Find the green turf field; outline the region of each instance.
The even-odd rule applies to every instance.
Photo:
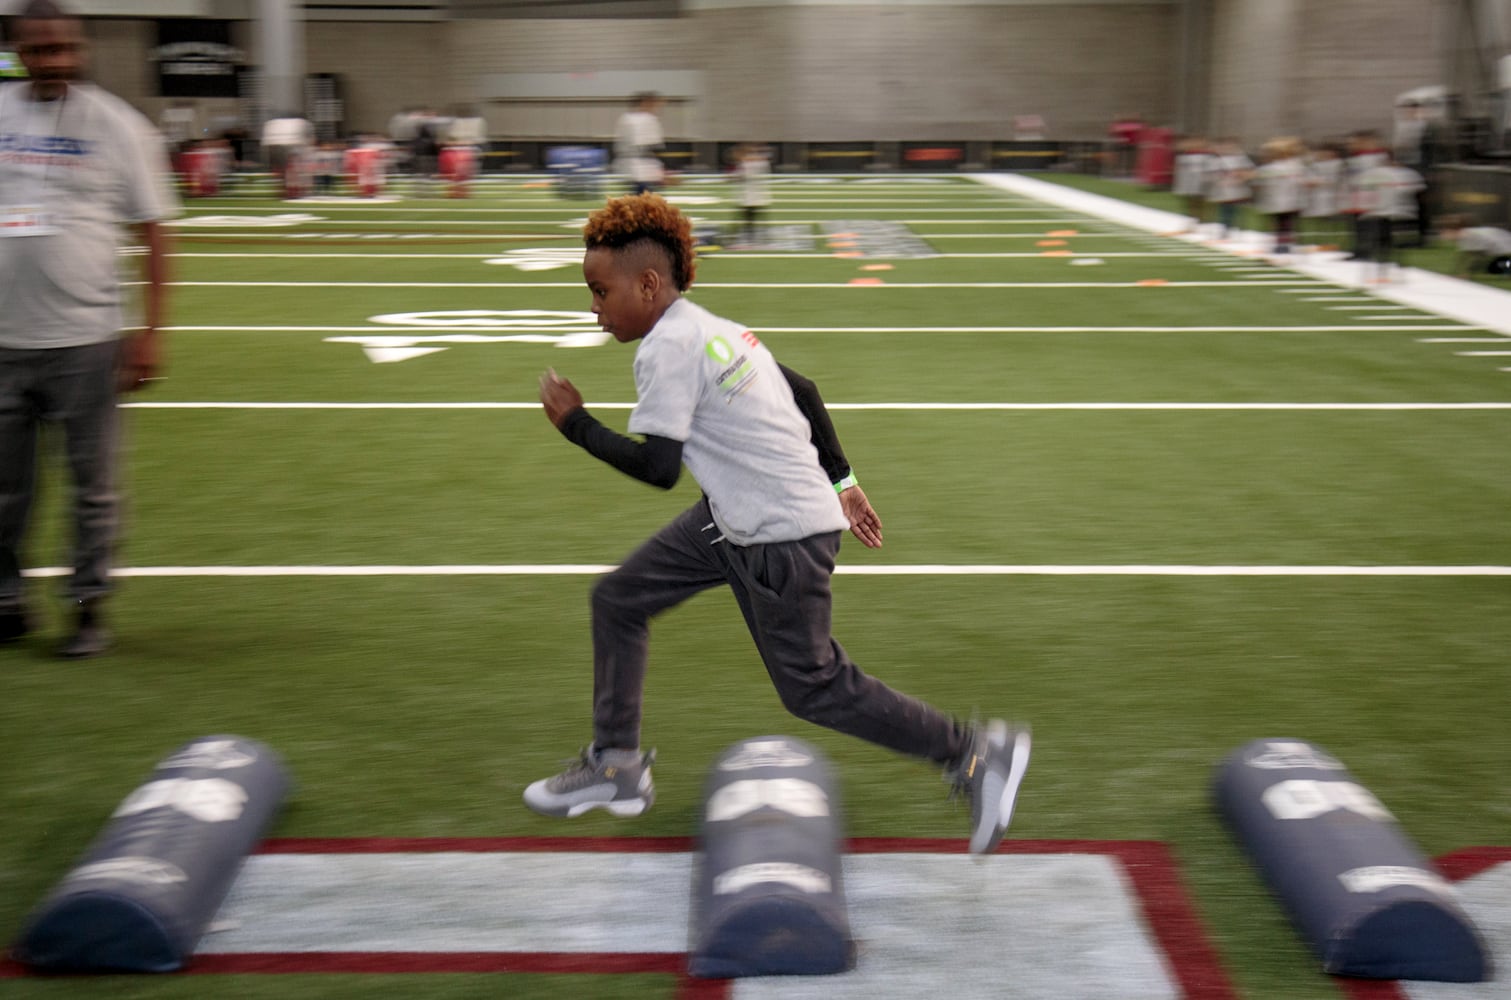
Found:
[[[695,300],[754,329],[780,359],[816,380],[887,534],[882,550],[846,543],[835,583],[835,633],[865,670],[947,709],[1030,720],[1037,747],[1010,837],[1167,841],[1213,942],[1244,998],[1339,998],[1209,806],[1213,765],[1256,736],[1293,736],[1323,744],[1386,803],[1426,854],[1510,842],[1511,578],[1464,569],[1511,566],[1511,410],[1468,405],[1511,402],[1511,363],[1452,343],[1494,336],[1425,312],[1372,310],[1370,296],[1257,264],[1240,274],[1219,254],[953,178],[781,178],[768,222],[807,249],[725,246],[700,260]],[[186,208],[222,223],[179,227],[168,376],[127,412],[129,522],[120,565],[158,571],[126,578],[112,607],[120,648],[100,661],[59,663],[56,579],[32,581],[42,632],[0,656],[0,942],[12,940],[24,916],[158,759],[189,738],[228,731],[267,742],[283,754],[299,790],[272,832],[276,837],[691,835],[707,765],[733,740],[778,731],[817,743],[839,766],[849,835],[963,838],[967,821],[932,769],[795,721],[780,709],[728,593],[715,590],[664,616],[654,634],[644,739],[659,748],[657,807],[640,820],[548,821],[525,810],[519,792],[588,740],[590,567],[612,564],[697,495],[686,476],[670,497],[618,474],[562,440],[534,402],[538,375],[549,366],[572,379],[604,422],[622,429],[633,397],[632,346],[559,347],[551,338],[596,330],[572,251],[589,202],[563,200],[537,179],[487,183],[468,201],[411,198],[392,204],[281,204],[254,183]],[[672,977],[429,975],[0,981],[4,997],[671,997]],[[926,260],[876,256],[839,234],[871,220],[895,222],[938,254]],[[28,565],[61,564],[63,483],[55,468],[40,502]],[[703,227],[728,227],[739,211],[723,181],[692,179],[672,192]],[[251,574],[264,567],[391,567],[373,575]],[[423,574],[434,566],[536,567],[515,573]],[[427,349],[406,360],[373,361],[373,352]]]

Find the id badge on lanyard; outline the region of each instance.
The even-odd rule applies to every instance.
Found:
[[[52,235],[60,232],[54,214],[41,205],[0,205],[0,238],[9,238]]]
[[[11,197],[20,196],[16,202],[0,201],[0,238],[32,237],[54,235],[61,231],[56,213],[48,209],[43,202],[47,199],[49,183],[49,168],[44,167],[40,178],[29,193],[12,191]],[[66,94],[58,102],[52,122],[52,134],[55,138],[60,132],[64,107],[67,99]],[[18,87],[7,88],[7,97],[20,92]],[[40,134],[40,128],[27,129]]]

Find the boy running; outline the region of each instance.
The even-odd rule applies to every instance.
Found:
[[[634,362],[638,400],[628,423],[634,439],[605,427],[586,411],[577,388],[551,371],[541,377],[541,398],[547,417],[568,439],[625,474],[669,490],[686,465],[705,495],[594,585],[591,602],[594,655],[594,740],[574,766],[525,789],[525,804],[545,815],[571,817],[599,807],[621,816],[638,815],[653,803],[652,753],[640,750],[641,705],[650,618],[709,588],[729,585],[785,708],[800,718],[940,765],[972,804],[971,851],[993,851],[1005,833],[1030,752],[1029,731],[997,720],[972,728],[861,673],[830,632],[832,574],[843,528],[872,548],[882,545],[881,521],[855,480],[813,382],[781,366],[749,329],[710,313],[682,296],[693,281],[695,267],[690,222],[658,195],[613,198],[586,223],[584,275],[600,325],[622,344],[639,341]]]

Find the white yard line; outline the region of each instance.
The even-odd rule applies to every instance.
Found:
[[[915,327],[754,327],[755,332],[762,334],[802,333],[842,334],[849,333],[915,333],[920,334],[965,333],[1038,334],[1122,333],[1324,333],[1473,331],[1474,328],[1455,323],[1402,326],[1327,325],[1323,326],[1149,326],[1129,327],[1107,326],[1013,327],[1005,326]],[[459,326],[352,325],[348,326],[251,325],[165,326],[164,332],[273,332],[358,333],[404,337],[415,335],[457,333]],[[469,323],[464,329],[470,333],[517,331],[517,327],[502,325],[493,326]]]
[[[953,403],[900,402],[858,403],[827,402],[827,410],[864,411],[1301,411],[1511,411],[1511,402],[1042,402],[999,402]],[[194,401],[137,401],[120,404],[125,408],[163,410],[235,409],[265,410],[538,410],[539,401],[512,402],[498,401],[448,402]],[[631,410],[635,403],[598,401],[584,404],[602,410]],[[1511,352],[1478,352],[1507,354]]]
[[[1126,242],[1125,238],[1117,234],[1108,232],[1081,229],[1076,236],[1058,237],[1049,237],[1049,230],[1030,232],[1016,232],[974,233],[964,234],[954,233],[920,232],[914,234],[917,238],[925,240],[1031,239],[1038,240],[1049,238],[1070,240],[1074,239],[1084,243],[1088,239],[1106,239]],[[1042,220],[1044,224],[1053,225],[1049,220]]]
[[[178,239],[180,243],[195,237],[210,238],[220,242],[241,242],[265,240],[284,240],[318,244],[324,241],[349,240],[368,242],[393,242],[398,243],[444,239],[454,242],[510,241],[517,242],[570,241],[581,246],[581,233],[566,231],[556,233],[474,233],[421,231],[386,233],[300,232],[291,228],[242,231],[212,229],[187,229],[180,233]]]
[[[240,242],[270,240],[313,243],[340,240],[402,243],[408,241],[447,239],[459,242],[499,241],[504,242],[570,241],[580,245],[581,235],[578,231],[492,233],[425,231],[411,231],[388,233],[363,233],[334,231],[302,232],[291,227],[284,229],[243,230],[186,228],[180,235],[180,241],[190,238],[212,238],[221,242]],[[1031,232],[951,234],[941,233],[915,233],[921,239],[1043,239],[1048,231],[1039,230]],[[1126,240],[1122,235],[1106,231],[1086,229],[1086,220],[1045,219],[1014,219],[1013,223],[1049,226],[1080,227],[1079,237],[1104,237]],[[901,220],[912,225],[978,224],[974,222],[953,222],[946,220]],[[767,223],[773,226],[785,225],[792,226],[812,224],[813,220],[778,220]]]
[[[288,214],[290,204],[306,208],[309,214],[332,214],[352,212],[402,214],[465,214],[471,216],[484,214],[515,215],[528,214],[560,216],[580,215],[598,206],[588,203],[579,206],[568,204],[535,208],[527,207],[494,208],[470,206],[448,207],[409,207],[388,203],[361,205],[302,200],[294,202],[284,202],[274,206],[260,205],[235,209],[238,214]],[[967,204],[950,207],[918,207],[938,204],[936,200],[895,207],[880,207],[877,211],[905,211],[918,213],[983,214],[1006,214],[1043,212],[1043,205],[1011,206],[979,204]],[[714,210],[736,211],[742,209],[735,197],[724,201],[707,204],[683,204],[681,210],[694,214]],[[780,211],[813,212],[831,216],[835,214],[827,201],[822,201],[813,207],[792,205],[784,202],[780,206]],[[213,208],[187,214],[184,218],[225,214]],[[457,220],[446,220],[449,225]]]
[[[487,253],[445,254],[366,253],[199,252],[169,254],[172,258],[225,259],[351,259],[404,261],[427,259],[472,260],[490,260],[509,257],[506,251]],[[1122,252],[1100,252],[1083,250],[1060,254],[1044,251],[984,253],[935,253],[924,259],[1005,259],[1054,257],[1137,258],[1198,259],[1181,250]],[[836,259],[835,251],[808,253],[760,252],[737,251],[717,254],[719,261]],[[912,262],[908,258],[865,258],[872,261],[893,261]],[[1024,238],[1042,238],[1042,234],[1014,234]]]
[[[1494,577],[1511,576],[1511,566],[1489,565],[1238,565],[1082,564],[1057,565],[953,564],[843,565],[836,566],[835,573],[880,576],[1117,576],[1282,577]],[[121,578],[479,576],[511,575],[568,576],[603,574],[617,568],[608,564],[484,564],[476,565],[314,565],[240,566],[222,565],[118,567],[111,574]],[[63,567],[46,567],[24,570],[24,576],[40,578],[65,576],[73,571]]]
[[[868,285],[855,285],[843,281],[827,282],[699,282],[698,289],[848,290],[951,289],[1134,289],[1268,287],[1277,283],[1272,280],[1240,280],[1236,281],[1159,281],[1156,285],[1138,281],[1112,282],[896,282]],[[378,282],[356,281],[180,281],[169,283],[172,287],[321,289],[342,288],[435,288],[540,289],[559,288],[582,289],[581,281],[559,282]],[[1313,278],[1295,278],[1284,282],[1290,284],[1316,284]]]

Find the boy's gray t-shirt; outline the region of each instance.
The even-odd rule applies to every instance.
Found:
[[[51,234],[0,238],[0,347],[19,349],[72,347],[117,338],[122,324],[118,256],[121,223],[166,219],[177,211],[177,200],[166,183],[169,169],[163,145],[149,121],[120,99],[91,85],[72,84],[62,100],[33,102],[29,82],[0,86],[0,210],[39,207],[50,222]]]
[[[639,399],[627,425],[632,433],[666,437],[683,442],[683,462],[708,497],[717,526],[728,540],[739,545],[791,541],[849,527],[834,488],[820,466],[809,426],[772,354],[747,328],[714,315],[684,298],[673,304],[639,344],[633,366]]]

